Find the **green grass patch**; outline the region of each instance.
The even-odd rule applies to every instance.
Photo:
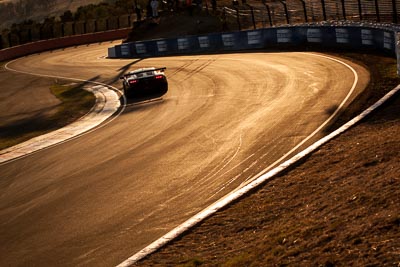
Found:
[[[58,111],[52,119],[58,121],[62,124],[64,124],[63,122],[76,120],[77,117],[80,117],[87,113],[95,103],[95,98],[93,94],[82,89],[82,85],[68,85],[56,84],[50,87],[51,92],[62,102],[58,107]]]
[[[28,140],[34,137],[53,131],[73,122],[89,112],[95,103],[95,98],[93,94],[84,90],[82,84],[62,84],[58,83],[51,86],[49,89],[53,95],[59,99],[61,103],[49,109],[37,112],[26,117],[6,123],[0,123],[0,150]]]

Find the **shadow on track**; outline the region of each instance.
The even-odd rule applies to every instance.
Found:
[[[144,59],[145,58],[142,58],[135,60],[125,65],[118,69],[118,74],[109,80],[108,84],[112,84],[117,82],[121,79],[119,78],[130,69],[130,67],[138,63]]]
[[[144,94],[146,93],[135,94],[137,95],[126,98],[126,102],[125,107],[126,107],[125,112],[128,112],[136,110],[154,105],[156,105],[164,103],[165,99],[164,100],[163,95],[165,95],[165,92],[157,92],[159,93]]]

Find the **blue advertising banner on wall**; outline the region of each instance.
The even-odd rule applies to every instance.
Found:
[[[255,49],[260,49],[272,47],[289,47],[306,46],[315,47],[315,46],[346,49],[371,49],[381,51],[395,55],[397,51],[396,40],[397,35],[393,31],[384,29],[352,26],[294,26],[290,27],[282,27],[253,30],[207,34],[196,36],[188,36],[175,38],[126,43],[114,47],[114,49],[109,49],[109,58],[122,58],[149,57],[185,54],[208,53],[216,53],[224,51],[239,51]]]

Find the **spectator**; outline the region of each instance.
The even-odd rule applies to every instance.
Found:
[[[202,0],[196,0],[197,11],[200,13],[202,11],[203,5]]]
[[[158,0],[151,0],[151,3],[152,15],[153,18],[157,18],[158,16]]]
[[[135,7],[134,7],[137,19],[137,21],[141,21],[142,17],[141,13],[142,13],[141,7],[140,4],[138,4],[135,0]]]
[[[188,12],[189,10],[189,15],[192,16],[193,14],[193,9],[192,0],[186,0],[186,5]]]
[[[215,12],[217,8],[217,4],[216,0],[211,0],[212,6],[212,10]]]
[[[151,0],[149,0],[146,7],[146,18],[149,19],[152,17],[152,13]]]

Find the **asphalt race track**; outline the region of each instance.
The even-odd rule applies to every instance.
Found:
[[[328,118],[341,106],[345,106],[365,88],[369,75],[365,69],[347,61],[342,60],[353,67],[357,73],[343,63],[319,54],[305,53],[254,53],[187,56],[143,59],[111,60],[105,58],[107,47],[113,44],[106,43],[54,51],[22,58],[10,64],[11,68],[34,73],[83,79],[121,86],[118,79],[125,71],[141,67],[167,67],[166,74],[169,80],[169,92],[161,98],[141,103],[131,101],[126,104],[122,113],[109,124],[81,137],[18,160],[0,165],[0,266],[115,266],[182,222],[280,160],[305,140],[298,150],[315,141],[325,134],[323,130],[315,132],[320,126],[329,124]]]

